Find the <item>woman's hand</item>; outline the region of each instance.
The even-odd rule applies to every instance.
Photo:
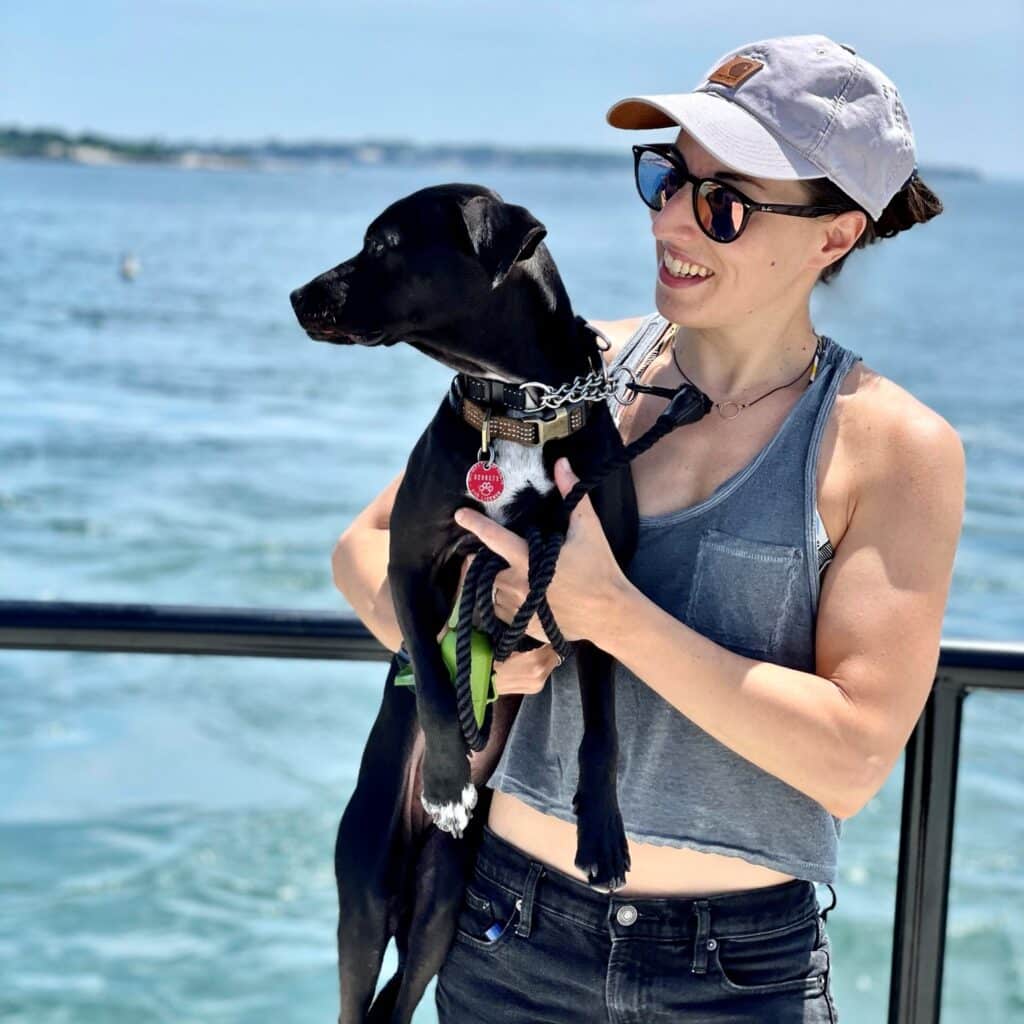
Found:
[[[499,696],[511,694],[535,694],[542,690],[555,667],[562,661],[550,643],[533,650],[520,652],[513,651],[505,661],[493,663],[493,681],[495,690]]]
[[[505,661],[493,663],[492,672],[494,688],[499,696],[514,694],[535,694],[543,688],[552,671],[562,660],[549,642],[540,647],[522,652],[512,652]],[[458,587],[462,586],[469,567],[476,555],[472,553],[463,560]],[[513,608],[509,613],[497,615],[504,621],[509,622],[517,609]],[[439,642],[448,631],[447,622],[438,635]],[[539,621],[535,615],[531,621],[539,626]]]
[[[495,617],[509,625],[526,598],[527,589],[521,593],[511,590],[507,581],[503,582],[502,577],[506,577],[510,570],[506,569],[499,572],[495,577],[493,592]],[[538,615],[535,613],[526,625],[525,634],[547,645],[549,640],[540,622]],[[463,564],[459,586],[461,587],[469,566],[476,557],[476,553],[466,557]]]
[[[554,574],[547,589],[546,598],[556,621],[566,641],[591,640],[600,633],[605,617],[614,609],[618,595],[630,585],[615,559],[588,494],[578,504],[571,515],[566,540],[560,551]],[[455,513],[455,520],[510,564],[495,577],[497,617],[509,623],[529,592],[528,568],[529,550],[526,540],[475,510],[463,507]],[[565,458],[560,458],[554,466],[555,482],[563,498],[578,481]],[[528,635],[542,641],[548,640],[535,613],[526,630]]]

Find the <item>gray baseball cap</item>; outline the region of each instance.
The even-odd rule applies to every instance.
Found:
[[[622,129],[653,129],[679,124],[715,157],[735,170],[763,178],[792,179],[827,177],[877,220],[893,196],[906,185],[917,170],[915,144],[909,119],[893,82],[851,47],[819,34],[777,37],[748,44],[721,56],[691,93],[635,96],[617,101],[605,114],[609,124]]]

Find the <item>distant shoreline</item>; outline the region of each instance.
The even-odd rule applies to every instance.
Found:
[[[339,142],[314,141],[303,143],[269,141],[258,143],[211,144],[171,143],[154,140],[124,140],[96,133],[70,134],[58,130],[0,127],[0,157],[41,159],[88,165],[158,164],[189,170],[277,169],[318,163],[337,167],[435,164],[450,167],[526,167],[560,169],[618,170],[631,159],[628,150],[603,151],[563,147],[510,147],[482,144],[419,144],[411,142],[370,140]],[[980,181],[984,176],[975,168],[946,165],[930,165],[919,168],[923,179],[953,178]]]

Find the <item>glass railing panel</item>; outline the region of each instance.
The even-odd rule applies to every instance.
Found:
[[[1008,1021],[1024,1017],[1024,694],[974,691],[964,700],[945,947],[941,1020],[951,1022],[975,1020]]]
[[[250,658],[3,651],[0,662],[0,932],[4,980],[0,1017],[17,1024],[274,1021],[285,1024],[332,1020],[337,1016],[336,940],[337,900],[333,871],[333,847],[338,820],[355,783],[361,751],[377,711],[387,666],[384,662],[336,662]],[[435,1020],[432,985],[417,1012],[417,1024]],[[398,965],[392,944],[382,970],[382,984]]]
[[[904,771],[902,757],[879,792],[857,815],[844,821],[840,849],[836,908],[827,916],[827,927],[832,949],[831,987],[842,1024],[877,1024],[886,1020],[888,1009]],[[819,886],[819,902],[824,910],[832,901],[827,887]]]

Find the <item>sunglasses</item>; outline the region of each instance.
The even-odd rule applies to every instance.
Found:
[[[688,180],[693,184],[692,199],[694,217],[705,234],[714,241],[721,243],[733,242],[743,233],[752,212],[764,212],[806,217],[847,211],[851,207],[834,205],[807,206],[758,203],[748,198],[736,189],[713,178],[698,178],[690,174],[682,156],[672,143],[633,145],[636,186],[642,200],[651,210],[660,211]]]

